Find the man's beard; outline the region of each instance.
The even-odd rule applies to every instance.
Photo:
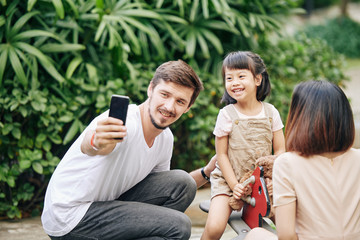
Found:
[[[157,124],[150,111],[150,107],[149,109],[149,114],[151,121],[155,128],[160,129],[158,130],[163,130],[169,127],[172,124],[164,126],[159,126],[161,125]],[[168,113],[173,117],[177,116],[174,113],[170,112]],[[164,111],[166,110],[161,110]]]
[[[151,121],[154,127],[160,130],[163,130],[167,128],[169,126],[161,126],[156,123],[150,112],[150,111],[149,109],[149,113]]]

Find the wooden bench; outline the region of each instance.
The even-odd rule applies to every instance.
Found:
[[[247,234],[252,228],[257,227],[262,227],[276,234],[276,230],[275,230],[262,218],[269,215],[270,211],[270,202],[265,182],[263,176],[263,170],[261,166],[254,170],[253,176],[255,176],[255,182],[249,186],[252,187],[252,193],[251,197],[255,199],[255,205],[254,207],[246,203],[241,211],[233,211],[229,218],[228,223],[232,228],[238,235],[234,240],[244,239]],[[205,212],[208,212],[210,207],[210,199],[201,203],[199,207]]]

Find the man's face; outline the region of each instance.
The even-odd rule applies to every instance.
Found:
[[[149,113],[151,120],[154,126],[158,129],[165,129],[181,117],[182,114],[187,112],[190,108],[189,104],[194,90],[191,88],[185,87],[181,85],[170,82],[160,81],[154,88],[152,82],[148,88],[149,104]]]

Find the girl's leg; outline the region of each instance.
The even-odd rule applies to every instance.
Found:
[[[211,200],[211,202],[208,217],[206,222],[205,229],[202,235],[201,240],[205,240],[220,239],[225,230],[227,223],[227,222],[232,211],[230,207],[228,202],[229,200],[229,196],[223,195],[219,195],[215,197]]]

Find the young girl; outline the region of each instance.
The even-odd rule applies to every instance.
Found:
[[[258,55],[251,52],[236,51],[227,55],[223,62],[222,72],[225,88],[225,92],[222,100],[228,105],[220,110],[217,120],[214,132],[216,138],[215,142],[217,158],[217,166],[211,175],[211,192],[212,198],[210,206],[209,213],[204,232],[201,239],[220,239],[225,229],[227,222],[232,210],[228,203],[229,199],[232,195],[239,200],[244,194],[245,190],[239,182],[243,174],[246,172],[254,170],[256,158],[272,154],[272,149],[275,155],[285,152],[284,136],[282,131],[283,125],[278,111],[271,105],[262,101],[270,94],[270,83],[264,62]]]

